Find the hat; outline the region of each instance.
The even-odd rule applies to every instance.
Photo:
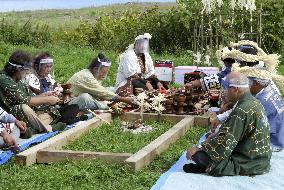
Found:
[[[135,42],[136,41],[140,39],[148,39],[148,40],[152,38],[151,34],[147,33],[142,34],[144,35],[139,35],[135,38]]]
[[[90,69],[97,68],[101,67],[102,66],[110,67],[111,66],[111,62],[106,59],[104,55],[105,54],[99,53],[97,57],[93,59],[88,68]]]
[[[135,44],[137,40],[146,39],[148,40],[152,38],[152,35],[148,33],[144,33],[143,35],[138,35],[135,39],[134,43],[130,44],[126,49],[127,50],[133,50],[134,48],[134,44]],[[120,57],[122,57],[123,54],[122,53]]]
[[[255,62],[259,61],[259,64],[253,67],[260,67],[264,68],[270,72],[274,74],[277,74],[277,67],[280,62],[279,60],[280,56],[281,55],[275,54],[266,54],[258,45],[258,44],[252,41],[246,40],[242,40],[237,43],[233,43],[231,42],[229,46],[231,50],[227,47],[216,51],[216,57],[223,60],[227,58],[231,58],[237,60],[247,62]],[[253,54],[247,54],[246,52],[251,53]]]
[[[275,78],[274,74],[273,74],[267,70],[263,69],[259,69],[259,68],[244,66],[246,67],[239,67],[238,64],[234,63],[232,67],[232,71],[234,71],[239,72],[244,74],[248,77],[257,78],[266,80],[270,80],[274,78]]]
[[[269,71],[270,70],[256,68],[252,67],[242,67],[240,68],[237,64],[233,64],[233,66],[232,70],[238,72],[245,74],[247,77],[252,78],[264,80],[269,80],[273,81],[282,93],[284,92],[284,77],[281,75],[279,75]]]

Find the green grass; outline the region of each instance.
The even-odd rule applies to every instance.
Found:
[[[128,10],[136,10],[143,11],[151,7],[155,6],[159,6],[159,11],[167,11],[171,8],[177,4],[173,3],[132,3],[130,4],[117,4],[109,6],[93,7],[89,8],[73,9],[55,10],[57,9],[46,10],[26,11],[17,12],[13,11],[13,12],[0,13],[0,19],[4,18],[10,21],[16,21],[20,23],[25,23],[30,20],[31,20],[35,23],[43,24],[47,24],[52,27],[75,27],[79,25],[82,20],[87,21],[91,23],[95,23],[97,18],[104,15],[114,14],[114,10],[116,16],[121,14]]]
[[[145,123],[155,129],[149,133],[133,134],[130,132],[123,132],[121,126],[121,121],[118,117],[112,121],[111,125],[104,124],[98,128],[92,130],[88,133],[84,135],[77,139],[73,142],[64,147],[64,149],[75,150],[93,151],[104,152],[115,152],[120,153],[124,152],[129,153],[134,153],[136,152],[154,140],[169,129],[175,125],[171,122],[165,121],[158,122],[153,120]]]
[[[13,45],[2,43],[0,41],[0,69],[4,66],[12,52],[17,49],[22,49],[31,53],[35,54],[39,52],[46,51],[50,52],[54,59],[55,79],[61,83],[65,82],[75,73],[87,67],[91,60],[96,57],[99,52],[103,52],[108,59],[112,61],[112,64],[108,76],[103,83],[107,86],[115,86],[116,75],[118,66],[118,60],[119,52],[110,51],[106,50],[107,51],[94,50],[90,48],[86,47],[82,48],[78,47],[62,46],[58,46],[48,45],[44,47],[38,48],[32,46],[20,45]],[[180,65],[192,65],[192,59],[191,54],[185,53],[181,55],[175,55],[166,53],[160,54],[151,53],[153,60],[160,59],[169,59],[174,62],[175,66]]]
[[[159,156],[148,166],[137,172],[133,171],[126,166],[118,164],[111,164],[96,160],[92,161],[82,161],[76,162],[72,161],[68,161],[61,163],[48,165],[40,164],[27,167],[19,166],[15,164],[14,160],[5,165],[0,167],[0,177],[1,189],[46,189],[44,190],[53,189],[86,189],[111,190],[115,189],[128,190],[137,190],[148,189],[152,186],[162,173],[169,169],[169,167],[175,163],[181,154],[192,144],[196,143],[199,137],[204,133],[206,129],[192,128],[187,132],[185,136],[181,138],[165,152]]]

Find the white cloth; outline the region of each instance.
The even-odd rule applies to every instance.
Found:
[[[133,49],[128,49],[127,51],[120,55],[119,62],[119,64],[116,81],[116,85],[115,86],[116,90],[120,87],[125,85],[127,82],[127,78],[136,74],[141,74],[141,69],[138,60],[137,56],[134,51]],[[152,59],[149,53],[145,53],[145,72],[146,73],[142,74],[142,78],[146,79],[150,77],[151,75],[155,74],[155,71]]]
[[[233,109],[231,109],[224,112],[225,113],[219,114],[217,116],[218,120],[221,122],[225,121],[229,116]]]
[[[24,80],[25,80],[27,84],[31,87],[35,89],[40,90],[40,81],[36,74],[32,73],[31,73],[27,75]],[[51,85],[51,87],[52,85],[53,87],[56,82],[50,74],[48,74],[47,78],[46,76],[47,83],[48,81]],[[54,89],[54,91],[63,91],[60,89]]]

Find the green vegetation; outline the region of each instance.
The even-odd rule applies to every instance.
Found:
[[[169,52],[177,54],[193,49],[193,43],[194,25],[197,18],[196,13],[200,13],[200,3],[196,4],[197,1],[192,1],[190,10],[170,5],[162,7],[156,6],[142,6],[138,4],[127,5],[125,9],[122,5],[117,7],[109,8],[92,8],[76,10],[65,10],[61,12],[56,10],[16,13],[6,13],[0,14],[0,38],[6,43],[31,45],[39,47],[47,44],[72,46],[81,47],[90,47],[93,49],[106,49],[121,52],[131,43],[137,34],[148,32],[152,34],[151,47],[156,53]],[[264,16],[262,29],[263,46],[268,53],[274,52],[283,53],[284,19],[282,12],[284,8],[283,0],[276,1],[270,0],[263,3],[262,12],[267,15]],[[225,25],[221,27],[229,28],[227,32],[223,34],[225,40],[225,44],[231,41],[236,41],[230,30],[231,17],[224,17]],[[250,28],[246,26],[250,26],[250,16],[235,17],[235,21],[236,26],[245,26],[245,32],[249,32]],[[235,27],[235,34],[242,32],[241,27]],[[211,26],[213,31],[217,32],[215,24]],[[229,9],[223,9],[225,14],[232,10]],[[209,45],[209,40],[205,40],[205,45]],[[211,18],[204,16],[205,21]],[[253,31],[258,33],[258,29],[254,28]],[[257,0],[258,7],[261,0]],[[167,10],[170,6],[172,8]]]
[[[153,60],[160,59],[169,59],[174,61],[175,66],[182,65],[192,65],[192,52],[191,52],[193,41],[192,35],[195,16],[193,12],[197,9],[197,1],[186,0],[193,3],[191,11],[179,8],[172,4],[164,4],[164,6],[153,6],[148,4],[140,5],[136,4],[132,5],[81,9],[77,10],[63,10],[33,11],[4,13],[0,13],[0,68],[4,65],[12,52],[16,49],[21,49],[35,53],[43,51],[51,52],[55,60],[55,76],[57,81],[65,82],[76,72],[86,67],[89,63],[99,52],[103,52],[113,63],[104,84],[108,86],[114,86],[117,68],[118,55],[133,41],[137,34],[147,32],[153,35],[151,42],[152,56]],[[194,144],[206,129],[193,128],[168,150],[155,159],[149,166],[138,172],[134,172],[125,166],[117,164],[109,164],[98,160],[77,162],[69,161],[57,164],[47,165],[35,165],[28,167],[16,166],[14,159],[5,165],[0,167],[0,177],[1,189],[107,189],[149,189],[163,172],[167,170],[178,158],[190,144]],[[128,134],[119,140],[127,142],[131,141],[133,146],[122,147],[122,143],[118,144],[114,143],[114,136],[121,133],[116,127],[119,120],[115,120],[116,125],[110,126],[105,125],[82,138],[80,142],[76,141],[66,147],[78,150],[110,150],[117,151],[134,152],[146,143],[147,143],[163,132],[158,130],[144,138],[145,142],[139,141],[142,139],[134,139]],[[264,19],[264,47],[267,52],[275,52],[284,55],[284,20],[283,13],[284,0],[268,0],[263,7],[263,11],[269,13]],[[98,136],[108,136],[109,132],[113,134],[99,145],[94,143]],[[284,75],[284,66],[280,64],[279,72]],[[168,125],[161,127],[163,131],[167,129]],[[245,24],[250,16],[246,16],[244,20]],[[229,43],[230,32],[226,34]]]
[[[96,57],[99,52],[103,52],[106,56],[113,63],[108,74],[108,76],[103,83],[108,86],[114,86],[116,78],[116,74],[118,66],[118,56],[119,54],[114,51],[108,50],[94,50],[88,47],[63,46],[53,45],[47,45],[43,47],[37,47],[25,45],[13,45],[5,43],[0,41],[0,67],[2,68],[7,61],[11,53],[16,49],[23,49],[30,52],[34,54],[39,52],[46,51],[50,52],[52,56],[53,55],[55,63],[55,79],[60,82],[65,82],[76,72],[82,69],[87,67],[91,60]],[[159,54],[151,53],[153,60],[160,59],[168,59],[173,60],[175,65],[192,65],[192,54],[188,53],[181,54],[177,56],[172,54],[167,53]]]
[[[56,28],[61,27],[75,27],[79,25],[81,21],[87,21],[94,24],[98,18],[104,15],[112,14],[115,10],[116,14],[121,16],[126,10],[131,9],[136,10],[143,11],[154,6],[158,5],[160,11],[167,11],[176,5],[175,3],[132,3],[130,4],[118,4],[107,6],[96,7],[88,8],[75,9],[55,10],[37,10],[33,11],[11,12],[0,13],[0,18],[4,18],[10,21],[16,21],[20,23],[25,23],[30,20],[37,23],[42,24],[47,24],[51,26]]]
[[[115,164],[111,164],[96,160],[92,161],[83,161],[79,162],[67,161],[62,163],[47,165],[40,164],[27,167],[19,166],[14,163],[14,160],[5,165],[0,167],[0,177],[1,189],[46,189],[44,190],[53,189],[96,189],[111,190],[115,189],[132,190],[143,189],[148,190],[152,186],[162,173],[169,169],[169,168],[191,144],[195,144],[200,136],[207,130],[203,128],[192,128],[187,132],[185,136],[181,138],[165,152],[159,156],[148,166],[137,172],[133,171],[126,166]]]
[[[111,125],[104,124],[98,128],[92,130],[88,133],[80,137],[70,144],[64,147],[64,149],[77,150],[91,151],[104,152],[115,152],[119,153],[121,152],[134,153],[136,152],[164,133],[174,125],[173,123],[166,121],[159,121],[161,122],[154,121],[150,121],[145,123],[155,129],[148,133],[136,134],[136,135],[129,132],[123,132],[121,126],[121,120],[117,118],[112,121]]]

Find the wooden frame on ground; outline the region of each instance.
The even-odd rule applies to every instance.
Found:
[[[86,151],[82,151],[60,150],[63,146],[87,132],[95,127],[99,127],[103,122],[99,118],[94,118],[78,125],[51,138],[44,142],[30,148],[20,153],[16,157],[16,163],[23,165],[31,165],[35,163],[50,163],[57,162],[68,159],[76,160],[79,159],[101,159],[110,162],[116,162],[125,163],[135,170],[138,170],[151,163],[152,160],[158,155],[167,149],[170,145],[174,143],[187,132],[187,130],[194,126],[209,126],[209,118],[205,117],[188,115],[183,115],[163,114],[161,115],[149,113],[144,113],[143,120],[169,120],[176,123],[174,126],[149,144],[134,154],[128,153],[95,152]],[[123,120],[130,121],[136,120],[140,117],[139,113],[126,113],[122,116]],[[102,118],[108,121],[111,121],[111,114],[103,114]]]

